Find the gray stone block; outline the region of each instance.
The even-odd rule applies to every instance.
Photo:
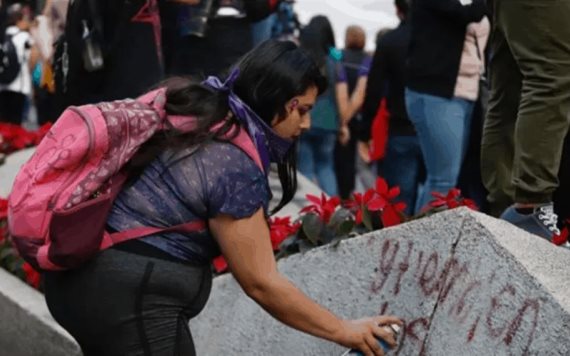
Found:
[[[570,252],[556,247],[509,224],[466,209],[455,209],[438,215],[342,242],[338,247],[326,246],[301,255],[295,255],[279,262],[279,269],[309,296],[344,318],[357,318],[381,313],[396,314],[406,321],[403,340],[398,355],[570,355],[569,275],[565,273]],[[340,355],[343,349],[335,344],[306,335],[281,325],[243,294],[231,276],[225,276],[215,280],[210,300],[204,311],[190,323],[199,355]]]
[[[49,313],[43,295],[4,270],[0,268],[0,355],[13,356],[79,356],[81,353],[78,346],[68,333],[55,322]]]

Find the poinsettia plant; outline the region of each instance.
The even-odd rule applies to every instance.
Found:
[[[0,199],[0,266],[28,283],[36,289],[40,287],[40,274],[36,271],[20,257],[15,249],[12,245],[8,232],[7,219],[7,211],[8,205],[6,199]]]
[[[337,241],[349,234],[353,229],[355,225],[355,220],[354,216],[350,210],[342,205],[339,197],[327,197],[324,193],[319,197],[309,194],[305,197],[311,203],[300,211],[300,217],[298,221],[300,227],[296,234],[282,242],[280,257],[293,253],[305,251],[312,248]]]
[[[6,123],[0,123],[0,153],[7,154],[29,147],[37,145],[50,129],[53,124],[49,123],[42,126],[36,131],[29,131],[18,125]]]
[[[343,202],[337,197],[328,197],[323,194],[319,197],[307,194],[306,199],[310,204],[301,210],[299,220],[301,227],[296,235],[294,235],[283,241],[280,252],[276,257],[282,257],[293,253],[302,252],[315,247],[331,243],[335,243],[343,239],[353,237],[363,233],[393,226],[446,209],[451,209],[461,206],[467,206],[476,210],[477,208],[473,201],[462,197],[459,189],[452,189],[445,195],[437,193],[433,193],[434,198],[422,214],[410,217],[405,214],[406,204],[398,199],[400,195],[400,187],[390,187],[384,178],[380,177],[376,180],[375,186],[363,193],[354,193],[352,198]]]

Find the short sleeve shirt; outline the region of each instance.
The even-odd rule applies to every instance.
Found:
[[[122,191],[116,200],[108,219],[108,225],[117,232],[141,226],[167,227],[199,220],[205,221],[220,214],[226,214],[238,219],[250,216],[261,208],[267,212],[271,194],[267,178],[263,172],[247,154],[235,145],[225,142],[209,142],[194,151],[187,149],[174,155],[165,153],[150,164],[133,184]],[[208,230],[191,234],[173,233],[158,234],[140,239],[158,248],[179,259],[197,263],[206,263],[219,254],[219,247]]]

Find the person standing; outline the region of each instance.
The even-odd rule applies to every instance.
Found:
[[[455,91],[468,25],[482,20],[486,12],[485,0],[462,1],[456,0],[417,0],[412,3],[411,24],[411,37],[408,58],[406,93],[406,106],[409,117],[415,126],[426,167],[427,177],[416,204],[416,211],[424,208],[431,199],[431,192],[446,193],[456,186],[464,154],[474,102],[454,95]]]
[[[162,35],[164,42],[165,68],[167,75],[187,75],[199,77],[206,77],[210,75],[218,75],[229,69],[232,64],[254,47],[252,28],[252,24],[265,18],[274,12],[282,0],[176,0],[174,1],[161,1],[160,7],[163,26]]]
[[[401,190],[400,198],[406,203],[406,213],[412,216],[415,211],[415,204],[423,168],[423,160],[418,139],[413,126],[409,119],[405,105],[405,77],[406,69],[405,65],[411,34],[410,23],[408,17],[410,0],[395,0],[397,14],[401,21],[398,27],[384,35],[378,42],[370,71],[363,110],[364,122],[360,140],[364,145],[370,141],[372,124],[377,113],[382,99],[386,97],[386,104],[389,116],[388,140],[384,158],[380,166],[381,174],[387,181],[390,186],[399,186]]]
[[[488,198],[493,213],[521,228],[549,240],[558,232],[557,217],[553,210],[553,193],[559,185],[558,177],[564,140],[570,127],[570,28],[567,23],[570,12],[570,2],[554,0],[545,1],[523,0],[512,1],[496,0],[492,3],[494,20],[492,32],[490,70],[491,93],[482,142],[482,173],[484,183],[489,192]]]
[[[349,97],[347,78],[347,74],[340,61],[342,54],[335,47],[335,40],[331,23],[327,17],[319,15],[312,18],[305,28],[301,31],[300,46],[310,54],[328,80],[328,88],[318,99],[312,111],[312,127],[301,136],[298,155],[299,171],[311,180],[316,181],[321,189],[330,196],[337,195],[338,189],[334,166],[334,152],[336,141],[347,142],[349,138],[349,132],[346,124],[360,108],[363,101],[367,75],[359,77],[353,94]]]
[[[2,36],[8,36],[11,40],[15,48],[20,69],[16,77],[12,82],[5,84],[0,84],[0,122],[6,122],[19,125],[23,122],[28,101],[32,94],[32,81],[31,70],[35,65],[38,57],[38,53],[29,32],[31,25],[31,11],[30,7],[17,3],[8,6],[6,14],[8,26]]]
[[[64,34],[57,42],[54,57],[54,72],[56,88],[56,96],[60,111],[70,105],[77,105],[137,96],[145,92],[164,77],[162,56],[161,27],[158,5],[158,0],[78,0],[70,2],[66,17]]]
[[[357,173],[356,152],[356,145],[361,118],[359,112],[355,112],[357,113],[345,123],[346,129],[349,133],[347,142],[336,142],[334,154],[335,160],[334,164],[335,168],[335,174],[337,179],[339,196],[343,199],[348,199],[353,191],[355,187]],[[344,68],[347,78],[348,91],[349,95],[353,94],[357,88],[357,84],[362,74],[362,65],[369,67],[370,58],[364,50],[366,39],[365,31],[359,26],[354,25],[347,28],[345,36],[345,48],[342,52],[341,64]]]

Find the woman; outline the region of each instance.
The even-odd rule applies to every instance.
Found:
[[[331,24],[327,18],[319,15],[313,18],[301,33],[300,40],[301,47],[307,51],[315,61],[323,74],[327,77],[329,84],[322,96],[318,99],[312,112],[313,123],[310,130],[301,136],[299,151],[299,171],[310,179],[316,179],[321,189],[330,196],[337,195],[338,190],[336,177],[334,169],[334,153],[335,143],[338,137],[343,144],[348,142],[349,136],[348,123],[362,104],[364,96],[365,82],[359,81],[350,98],[348,92],[347,75],[340,61],[342,54],[335,49],[335,40]]]
[[[179,78],[167,85],[166,112],[171,115],[194,116],[199,118],[198,128],[191,134],[179,137],[159,136],[149,142],[131,167],[141,171],[118,196],[107,222],[110,231],[120,231],[142,225],[155,226],[170,226],[184,222],[207,220],[207,227],[203,232],[184,235],[172,233],[152,236],[120,244],[99,254],[96,258],[77,270],[46,274],[45,287],[47,303],[56,320],[73,335],[86,355],[195,355],[194,347],[187,321],[202,310],[209,296],[212,280],[210,262],[221,251],[237,281],[248,295],[276,318],[291,327],[346,346],[360,349],[367,355],[382,355],[373,336],[379,337],[394,345],[393,336],[378,326],[400,322],[397,318],[382,316],[354,321],[342,320],[309,299],[277,271],[271,247],[267,222],[267,206],[271,195],[265,173],[240,149],[215,134],[248,121],[247,132],[255,128],[263,131],[252,137],[262,157],[265,153],[278,167],[284,195],[276,211],[291,200],[296,188],[294,142],[310,124],[309,112],[326,83],[313,61],[291,42],[267,41],[246,55],[223,85],[216,77],[198,85]],[[213,125],[223,125],[213,134]]]
[[[407,62],[407,78],[405,98],[407,113],[416,130],[426,168],[427,176],[425,184],[419,195],[415,210],[420,211],[432,199],[431,192],[446,193],[457,184],[473,109],[473,101],[455,95],[455,91],[468,25],[482,20],[486,10],[484,0],[475,0],[465,5],[455,0],[435,1],[419,0],[412,2],[411,13],[411,36]]]

